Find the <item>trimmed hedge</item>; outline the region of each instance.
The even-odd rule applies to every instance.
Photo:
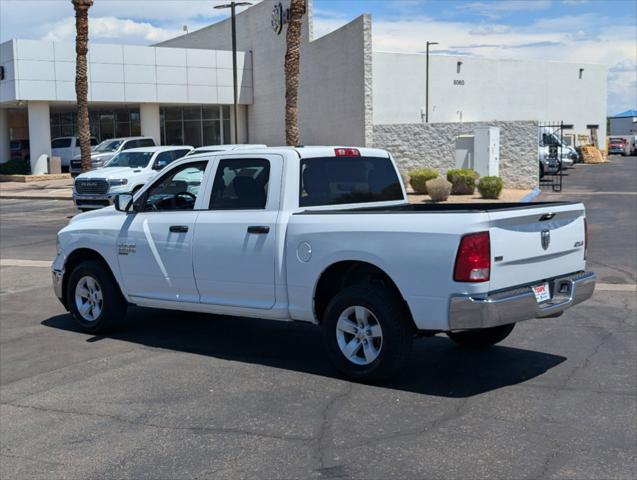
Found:
[[[440,177],[435,179],[427,181],[426,184],[427,190],[430,197],[433,202],[438,202],[447,200],[452,188],[452,184],[443,178]]]
[[[0,163],[0,174],[19,174],[26,175],[30,173],[30,166],[29,162],[14,159],[4,163]]]
[[[497,199],[500,195],[504,185],[503,180],[499,177],[491,176],[481,178],[477,186],[478,190],[483,198],[488,199]]]
[[[426,182],[433,179],[437,178],[439,176],[439,172],[437,170],[430,168],[420,168],[408,172],[410,184],[415,192],[419,194],[427,194]]]
[[[452,169],[447,171],[447,179],[452,185],[451,195],[467,195],[475,193],[476,182],[480,175],[475,171],[471,169]]]

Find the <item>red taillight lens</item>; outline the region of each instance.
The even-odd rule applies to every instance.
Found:
[[[358,149],[354,148],[335,148],[335,155],[337,156],[354,157],[354,156],[358,157],[360,156],[360,152]]]
[[[462,237],[456,258],[454,273],[454,281],[461,282],[480,282],[489,281],[490,277],[490,238],[488,232],[481,232],[466,235]]]

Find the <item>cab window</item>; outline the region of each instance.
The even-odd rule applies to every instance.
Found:
[[[193,210],[200,188],[207,162],[203,162],[189,163],[176,168],[167,173],[154,184],[147,192],[142,210],[150,212],[157,211],[174,211]]]
[[[265,209],[267,200],[270,165],[269,161],[262,159],[226,159],[220,161],[215,176],[210,204],[210,210],[236,210]]]

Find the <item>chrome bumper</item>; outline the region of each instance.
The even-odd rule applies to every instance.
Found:
[[[73,200],[75,204],[78,208],[97,209],[105,207],[113,204],[113,198],[117,195],[116,193],[98,194],[78,194],[74,192],[73,195]]]
[[[594,292],[596,275],[591,272],[580,272],[574,274],[550,280],[552,296],[550,300],[538,304],[530,286],[522,287],[487,295],[482,297],[458,296],[451,298],[449,310],[449,330],[455,330],[488,328],[517,322],[534,318],[557,316],[567,309],[590,298]]]

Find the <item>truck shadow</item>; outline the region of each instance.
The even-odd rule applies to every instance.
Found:
[[[107,338],[153,347],[278,368],[335,378],[340,377],[330,364],[323,348],[321,333],[317,326],[298,322],[292,323],[130,307],[124,327],[108,335],[88,337],[86,342],[95,342]],[[377,386],[429,395],[456,398],[464,398],[524,382],[542,374],[566,360],[563,356],[505,346],[497,346],[482,352],[463,351],[442,335],[435,337],[415,340],[409,367],[396,379]],[[42,324],[48,327],[80,333],[70,315],[64,314],[44,320]]]

